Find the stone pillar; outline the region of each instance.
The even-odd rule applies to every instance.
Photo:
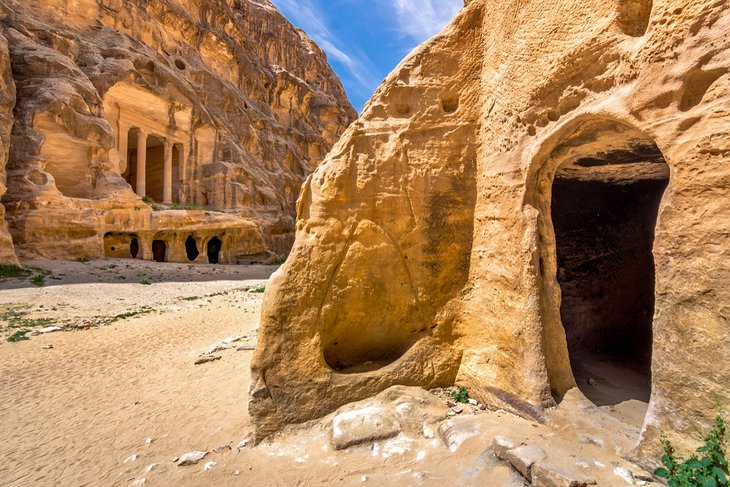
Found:
[[[118,142],[118,147],[119,165],[118,169],[120,174],[124,173],[126,171],[128,163],[128,128],[124,125],[120,123],[119,127]]]
[[[146,196],[146,162],[147,140],[148,134],[140,130],[137,135],[137,154],[136,177],[136,192],[139,196],[144,197]]]
[[[173,204],[172,193],[172,158],[173,146],[170,140],[166,139],[164,143],[164,155],[163,178],[163,204]]]
[[[182,188],[181,195],[181,203],[186,204],[188,201],[188,196],[190,193],[187,183],[189,180],[189,176],[187,173],[188,169],[187,165],[188,159],[188,148],[187,144],[182,143],[179,147],[179,179],[180,177],[179,187]]]

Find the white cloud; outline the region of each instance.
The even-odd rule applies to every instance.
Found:
[[[450,22],[463,6],[463,0],[380,0],[384,4],[389,5],[395,16],[400,31],[418,43],[422,42],[432,37],[439,32]]]

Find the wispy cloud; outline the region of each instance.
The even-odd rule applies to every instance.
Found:
[[[327,15],[311,0],[272,0],[275,5],[293,23],[304,30],[325,52],[329,58],[341,64],[348,72],[357,84],[359,88],[368,94],[372,92],[372,87],[379,82],[379,78],[374,74],[367,57],[357,48],[345,45],[333,32],[327,22]]]
[[[463,6],[463,0],[380,0],[383,5],[389,5],[395,16],[400,31],[417,43],[423,42],[441,31],[453,18]]]

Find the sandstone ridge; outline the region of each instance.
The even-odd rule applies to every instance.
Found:
[[[268,1],[91,0],[1,0],[2,36],[0,45],[0,155],[7,164],[7,192],[2,199],[15,250],[0,224],[0,260],[15,260],[14,254],[68,259],[105,257],[114,246],[112,255],[160,260],[193,261],[181,243],[191,236],[202,261],[210,244],[222,250],[219,260],[234,263],[286,255],[293,241],[294,203],[304,178],[314,169],[356,115],[324,54],[302,31],[294,28]]]

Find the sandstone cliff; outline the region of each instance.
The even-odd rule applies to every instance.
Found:
[[[265,299],[259,343],[252,368],[250,410],[262,437],[288,423],[304,421],[397,384],[432,386],[462,383],[482,402],[542,421],[542,412],[577,384],[600,405],[635,399],[649,402],[639,454],[649,458],[663,431],[685,446],[693,444],[696,427],[707,428],[717,405],[730,409],[730,343],[728,339],[730,182],[730,12],[725,1],[647,0],[576,1],[472,0],[445,31],[412,53],[388,78],[307,183],[299,203],[296,243],[287,264],[274,276]]]
[[[293,205],[303,181],[356,116],[323,52],[302,32],[294,28],[268,1],[94,0],[0,0],[1,29],[8,40],[13,77],[18,91],[8,167],[8,190],[3,199],[17,253],[58,258],[103,257],[104,239],[120,234],[140,239],[144,258],[152,256],[152,244],[157,232],[177,229],[177,239],[195,230],[196,245],[203,247],[214,236],[205,229],[205,214],[198,210],[200,223],[190,228],[183,212],[161,217],[146,202],[167,203],[154,209],[203,208],[228,212],[229,227],[254,226],[244,248],[228,249],[246,259],[261,255],[286,254],[293,239]],[[5,96],[1,108],[10,107],[11,97]]]

